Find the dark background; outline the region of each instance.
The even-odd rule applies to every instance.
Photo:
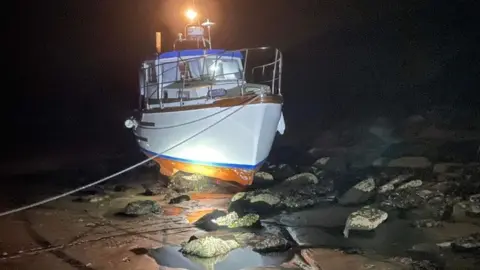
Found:
[[[348,0],[342,1],[296,0],[196,0],[198,10],[217,23],[213,31],[214,47],[229,49],[269,45],[280,48],[285,54],[283,88],[285,99],[285,114],[288,132],[292,138],[308,129],[320,131],[338,122],[361,115],[410,114],[440,104],[453,104],[458,107],[479,107],[479,77],[480,67],[478,19],[478,4],[474,1],[420,1]],[[54,0],[50,1],[5,1],[3,11],[6,29],[3,33],[4,76],[2,106],[2,145],[3,159],[9,161],[61,152],[72,156],[91,148],[97,151],[123,150],[134,146],[133,139],[123,125],[123,121],[137,105],[138,85],[137,71],[142,60],[155,52],[155,31],[162,31],[164,37],[163,48],[170,50],[173,36],[182,30],[185,20],[183,13],[191,0]]]

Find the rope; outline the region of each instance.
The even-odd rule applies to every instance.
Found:
[[[135,168],[150,161],[164,153],[169,151],[175,148],[196,137],[211,128],[218,124],[235,113],[242,109],[260,96],[256,96],[232,112],[228,114],[216,122],[212,124],[201,130],[195,134],[183,140],[169,148],[153,156],[148,158],[125,169],[115,173],[96,181],[67,192],[48,198],[28,205],[10,210],[0,213],[0,217],[8,215],[29,209],[34,207],[39,206],[52,201],[65,197],[82,190],[96,185],[103,182],[122,174]]]
[[[187,122],[180,124],[163,127],[151,127],[142,125],[138,125],[138,127],[144,129],[156,130],[169,129],[184,126],[192,124],[212,117],[222,113],[226,111],[231,109],[231,107],[228,107],[219,111],[203,117]],[[245,102],[239,104],[244,105],[246,102],[247,104],[251,102],[252,101],[248,100]]]

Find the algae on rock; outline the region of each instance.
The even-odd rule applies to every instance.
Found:
[[[225,240],[210,236],[201,238],[195,239],[187,243],[182,247],[181,252],[187,254],[197,256],[203,258],[211,258],[219,256],[226,254],[232,250],[240,247],[240,244],[235,240]]]

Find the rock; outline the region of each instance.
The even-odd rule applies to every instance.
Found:
[[[416,193],[422,200],[427,201],[433,197],[442,196],[442,193],[440,192],[433,191],[426,189],[422,190],[420,190],[416,191]]]
[[[290,248],[290,245],[286,239],[277,235],[269,234],[268,234],[264,236],[264,239],[258,242],[253,245],[253,250],[260,253],[279,252],[287,250]]]
[[[397,176],[390,181],[388,183],[381,186],[378,191],[380,194],[384,194],[392,191],[395,190],[396,186],[400,185],[401,184],[413,176],[412,174],[403,174]]]
[[[328,162],[330,159],[330,157],[323,157],[321,158],[316,160],[312,166],[320,169],[324,168],[324,167]]]
[[[475,195],[471,195],[469,198],[469,201],[472,203],[480,203],[480,194],[473,194]]]
[[[210,236],[205,237],[197,239],[191,241],[187,243],[182,247],[180,251],[185,254],[197,256],[203,258],[211,258],[219,256],[226,254],[232,250],[240,247],[240,244],[235,240],[225,240]]]
[[[450,218],[452,214],[453,210],[453,207],[447,203],[444,196],[437,196],[432,198],[431,198],[424,206],[426,210],[430,213],[430,215],[433,219],[440,220],[446,220]]]
[[[346,192],[339,198],[338,203],[342,205],[349,205],[360,204],[364,203],[370,199],[375,193],[375,180],[371,177],[358,183]]]
[[[454,171],[462,170],[464,166],[463,164],[459,163],[438,163],[434,165],[433,169],[433,173],[438,174],[451,173]]]
[[[297,187],[297,185],[289,184],[282,185],[282,184],[269,189],[263,189],[235,194],[230,202],[229,208],[229,212],[235,211],[239,213],[247,212],[245,213],[271,214],[275,211],[280,211],[286,209],[297,209],[323,202],[330,202],[334,200],[334,197],[327,195],[328,188],[318,185],[306,185]]]
[[[331,192],[331,186],[327,184],[308,184],[312,182],[318,182],[318,180],[313,174],[307,173],[303,173],[295,177],[267,189],[258,189],[246,192],[242,192],[238,193],[232,197],[229,207],[229,212],[235,211],[238,213],[246,213],[269,214],[273,211],[279,211],[286,208],[295,209],[313,205],[322,202],[329,202],[335,199],[331,196],[327,196],[327,193]]]
[[[161,183],[157,181],[158,182],[146,184],[141,185],[145,188],[145,195],[150,196],[163,195],[168,193],[169,192],[168,188]]]
[[[366,206],[350,214],[346,222],[345,228],[343,232],[345,238],[348,238],[350,230],[370,231],[375,229],[388,218],[388,214],[381,210],[374,208],[370,206]]]
[[[214,211],[210,213],[205,215],[195,222],[194,225],[199,228],[206,231],[214,231],[219,229],[220,227],[219,225],[213,222],[213,220],[226,216],[227,214],[226,212],[217,210],[214,210]]]
[[[169,183],[168,188],[169,188],[181,193],[194,192],[209,192],[217,188],[218,188],[212,178],[205,176],[197,174],[192,174],[186,173],[179,171],[172,176]]]
[[[388,195],[386,199],[379,204],[384,209],[388,210],[391,209],[397,209],[406,210],[416,208],[424,203],[424,200],[414,192],[412,192],[407,189],[403,189],[401,190],[397,190]]]
[[[249,227],[259,222],[259,215],[257,214],[248,214],[241,217],[240,218],[236,212],[231,212],[226,215],[212,220],[212,222],[220,226],[231,228],[248,227]]]
[[[404,189],[415,188],[419,187],[424,183],[420,180],[413,180],[408,182],[404,184],[403,184],[396,189],[398,189],[400,190]]]
[[[235,228],[246,227],[250,227],[256,224],[260,225],[259,224],[259,216],[260,215],[256,214],[249,213],[236,220],[234,220],[230,225],[229,223],[228,228]]]
[[[254,182],[259,181],[270,182],[274,180],[274,178],[271,174],[266,172],[263,172],[259,171],[261,172],[256,172],[254,176]]]
[[[431,167],[431,163],[427,158],[423,157],[403,157],[396,159],[392,160],[388,163],[388,167],[401,168],[426,169],[425,168]]]
[[[171,199],[169,202],[169,204],[178,204],[185,201],[190,201],[190,197],[187,195],[182,195]]]
[[[272,172],[273,178],[278,181],[282,181],[294,175],[295,175],[295,171],[293,168],[286,164],[280,164],[279,166],[274,168]]]
[[[393,184],[387,183],[388,184],[383,185],[378,189],[378,193],[381,194],[389,193],[390,192],[394,190],[395,190],[395,186]]]
[[[275,205],[276,205],[281,202],[280,198],[270,193],[260,193],[262,194],[253,195],[249,197],[250,204],[251,203],[253,203],[262,202],[272,206]]]
[[[286,179],[284,184],[288,184],[299,185],[299,186],[303,185],[314,184],[318,184],[319,182],[318,178],[313,174],[311,173],[301,173],[292,176]]]
[[[233,223],[233,222],[239,218],[237,213],[235,212],[231,212],[223,216],[221,216],[215,219],[211,219],[213,220],[211,221],[219,226],[228,226]]]
[[[423,219],[419,220],[416,220],[412,222],[412,226],[418,228],[425,228],[442,227],[443,225],[444,224],[440,221],[436,221],[432,219]]]
[[[161,209],[157,202],[150,200],[138,200],[140,201],[136,201],[128,203],[124,210],[124,214],[131,216],[139,216],[148,214],[153,213],[157,214],[161,212]]]
[[[456,239],[452,242],[451,246],[454,251],[461,251],[459,252],[468,251],[475,251],[480,249],[480,233],[476,233],[463,237],[461,237]]]
[[[477,195],[473,195],[475,196],[470,196],[469,200],[465,201],[461,201],[454,204],[453,208],[453,212],[452,215],[454,220],[458,221],[463,220],[467,217],[478,218],[480,217],[480,202],[477,201],[478,198]]]

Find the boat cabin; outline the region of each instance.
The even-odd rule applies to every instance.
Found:
[[[187,25],[185,31],[187,38],[183,38],[181,33],[173,46],[174,50],[157,54],[154,58],[143,62],[140,74],[140,87],[142,99],[141,107],[147,109],[208,104],[219,98],[223,98],[240,96],[246,93],[261,93],[270,92],[270,85],[254,85],[246,81],[244,65],[249,54],[248,50],[229,51],[221,49],[211,49],[211,38],[205,39],[203,26],[197,25]],[[276,50],[275,61],[263,66],[263,74],[266,67],[276,67],[282,62]],[[275,77],[279,77],[280,73],[273,70],[272,88],[274,88]],[[205,25],[209,27],[212,23],[208,21]]]
[[[245,82],[243,78],[243,65],[242,61],[243,57],[240,52],[226,52],[225,50],[213,49],[204,50],[202,49],[188,49],[190,50],[173,51],[162,53],[155,60],[145,61],[140,77],[141,89],[144,90],[145,100],[150,107],[156,107],[161,105],[168,106],[168,103],[177,103],[181,99],[185,102],[189,100],[226,95],[228,91],[234,88],[242,86]],[[179,104],[170,104],[173,106]]]

